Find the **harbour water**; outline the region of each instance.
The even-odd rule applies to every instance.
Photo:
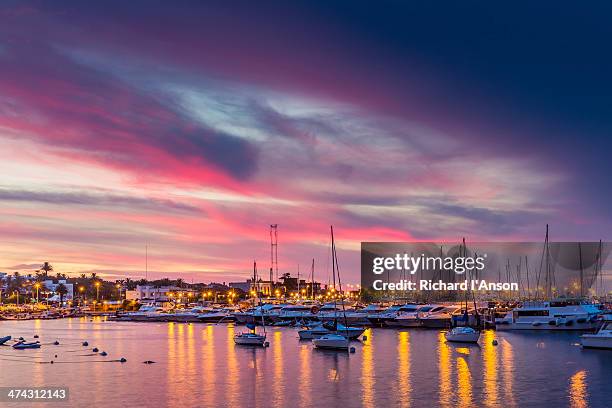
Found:
[[[612,402],[612,351],[581,350],[577,333],[484,332],[479,345],[447,344],[442,331],[418,329],[406,330],[370,329],[365,332],[367,340],[353,343],[356,349],[354,354],[314,350],[310,342],[298,340],[296,328],[268,328],[269,348],[240,347],[234,344],[233,335],[245,328],[231,324],[209,325],[201,324],[108,322],[101,319],[76,318],[71,319],[0,322],[0,335],[23,336],[30,340],[37,333],[43,346],[39,349],[18,351],[8,347],[0,347],[0,386],[67,386],[70,390],[69,406],[80,407],[98,406],[251,407],[418,407],[439,405],[445,407],[519,407],[540,406],[607,407]],[[105,357],[91,352],[93,346],[109,354]],[[66,406],[66,403],[42,403],[35,406]],[[23,402],[2,405],[24,407]],[[124,363],[112,361],[122,357],[128,360]],[[155,364],[142,364],[149,359]]]

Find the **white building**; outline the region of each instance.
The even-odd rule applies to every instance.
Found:
[[[54,294],[47,299],[50,301],[60,301],[60,296],[56,292],[57,287],[62,284],[66,287],[67,291],[66,295],[64,295],[64,301],[70,301],[74,299],[74,285],[71,283],[67,283],[67,281],[62,279],[57,281],[57,284],[52,280],[46,280],[42,282],[43,287],[48,291]]]
[[[191,289],[181,288],[174,286],[168,286],[156,287],[148,285],[137,285],[135,290],[130,290],[126,291],[126,300],[145,300],[164,301],[181,298],[187,301],[197,298],[197,293]]]

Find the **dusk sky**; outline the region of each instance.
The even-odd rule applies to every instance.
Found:
[[[551,240],[611,240],[611,236],[612,58],[612,4],[594,2],[585,10],[559,2],[513,3],[511,10],[500,3],[430,2],[212,2],[50,2],[4,1],[0,11],[0,272],[29,272],[48,260],[62,273],[97,273],[106,277],[144,277],[146,244],[149,248],[149,277],[181,277],[189,281],[233,281],[247,278],[255,258],[264,274],[270,266],[268,225],[279,224],[279,272],[306,272],[315,257],[317,278],[326,282],[329,268],[329,224],[334,224],[343,279],[358,283],[360,241],[451,240],[496,241],[543,240],[546,223],[551,224]]]

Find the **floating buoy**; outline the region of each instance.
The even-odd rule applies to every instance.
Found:
[[[53,344],[55,345],[59,345],[60,344],[59,341],[56,340]]]
[[[38,336],[37,334],[32,337],[34,338],[39,338],[39,334]]]
[[[364,335],[362,338],[363,338],[363,341],[367,341],[367,336]]]
[[[264,347],[269,347],[269,342],[265,341],[267,342],[264,342]]]
[[[127,360],[123,357],[119,360],[121,363],[125,363]]]
[[[82,344],[82,346],[88,346],[88,342],[86,341],[85,340]]]
[[[156,362],[149,360],[142,362],[145,364],[153,364]]]
[[[349,351],[351,352],[349,353],[355,353],[356,350],[355,347],[350,347]]]
[[[50,364],[54,364],[54,361],[52,360],[51,359]]]
[[[498,346],[498,341],[494,339],[492,342],[492,345],[496,346],[497,344]]]
[[[103,351],[99,353],[101,354],[99,355],[103,356],[107,356],[107,353],[104,351]]]
[[[99,349],[95,347],[91,350],[96,353],[100,350]]]
[[[57,358],[59,356],[56,354],[55,353],[54,358]]]

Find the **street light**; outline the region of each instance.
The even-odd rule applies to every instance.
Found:
[[[98,303],[99,299],[99,294],[100,282],[98,281],[95,282],[96,290],[96,300]]]
[[[36,290],[36,303],[39,303],[39,291],[40,283],[37,282],[34,286],[35,286]]]

